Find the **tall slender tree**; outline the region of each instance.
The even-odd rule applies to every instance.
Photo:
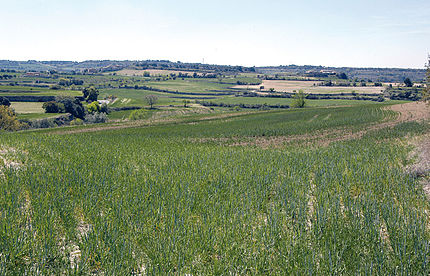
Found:
[[[423,98],[422,96],[423,101],[428,102],[429,102],[430,105],[430,54],[428,58],[428,59],[426,75],[426,86],[424,90],[423,91]]]

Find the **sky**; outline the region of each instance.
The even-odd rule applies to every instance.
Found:
[[[190,0],[72,0],[0,0],[0,59],[17,60],[136,60],[159,59],[175,61],[248,66],[309,65],[367,67],[423,68],[430,52],[430,0],[319,0],[267,0],[263,1],[245,0],[216,1]]]

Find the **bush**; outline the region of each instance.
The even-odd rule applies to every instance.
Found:
[[[53,101],[49,101],[51,102],[46,102],[41,106],[45,109],[45,113],[63,113],[65,112],[65,108],[64,104]]]
[[[46,119],[35,120],[31,122],[31,128],[39,129],[42,128],[52,128],[58,126],[56,125],[54,120],[45,118]]]
[[[130,115],[129,116],[129,120],[133,120],[131,121],[137,120],[141,120],[146,119],[147,115],[147,111],[143,109],[138,109],[140,110],[136,110],[132,111]]]
[[[85,122],[90,124],[99,123],[103,123],[107,121],[108,120],[106,114],[104,113],[96,113],[92,114],[89,114],[85,116],[84,120]]]
[[[93,101],[93,102],[87,105],[87,109],[89,113],[93,113],[92,114],[101,112],[101,108],[99,103],[97,101]]]
[[[83,123],[84,123],[82,119],[77,118],[75,119],[70,122],[70,125],[74,126],[83,125]]]

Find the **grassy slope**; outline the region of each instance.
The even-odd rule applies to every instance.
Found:
[[[177,273],[208,274],[371,274],[429,274],[429,232],[427,228],[429,204],[416,180],[405,174],[402,166],[406,164],[408,151],[401,138],[429,131],[428,125],[407,122],[394,128],[371,132],[358,140],[333,142],[329,147],[311,146],[293,142],[282,149],[263,149],[251,146],[230,147],[209,139],[199,143],[192,139],[199,138],[297,135],[352,126],[358,131],[392,113],[381,110],[377,104],[349,108],[275,111],[183,124],[177,124],[66,135],[33,132],[0,136],[0,143],[29,153],[10,157],[25,162],[25,171],[5,171],[6,177],[0,191],[1,215],[0,225],[2,273],[23,273],[35,268],[46,274],[70,270],[70,256],[79,248],[81,256],[79,266],[81,273],[130,274],[145,268],[146,273],[165,274]]]

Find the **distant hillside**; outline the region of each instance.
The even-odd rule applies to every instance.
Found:
[[[425,69],[412,69],[390,68],[363,68],[341,67],[334,67],[314,66],[306,65],[304,66],[292,65],[287,66],[269,67],[260,67],[256,68],[256,71],[263,74],[273,75],[278,74],[292,75],[303,76],[310,72],[333,71],[338,74],[345,73],[350,79],[367,80],[386,82],[403,82],[405,78],[409,78],[415,82],[420,82],[425,80]]]
[[[359,68],[343,67],[303,66],[292,65],[272,67],[252,67],[221,65],[216,65],[197,63],[191,63],[173,62],[166,60],[125,61],[99,60],[93,60],[80,62],[72,61],[37,61],[33,60],[25,61],[20,61],[0,60],[0,69],[6,70],[29,71],[39,71],[80,72],[99,73],[117,71],[125,68],[138,69],[151,69],[174,70],[215,73],[229,74],[246,73],[254,73],[273,75],[279,74],[293,76],[307,76],[321,72],[332,72],[338,74],[345,73],[351,79],[379,81],[380,82],[402,82],[405,78],[409,78],[415,82],[422,82],[425,78],[425,69],[419,69],[381,68]]]
[[[83,71],[90,69],[95,69],[99,70],[103,68],[107,69],[118,70],[130,66],[136,62],[132,61],[121,61],[99,60],[78,62],[74,61],[37,61],[33,60],[25,61],[20,61],[0,60],[0,69],[10,70],[29,71],[49,71],[53,70],[61,72]]]
[[[92,73],[107,72],[120,70],[125,68],[140,69],[186,70],[192,71],[211,72],[234,73],[249,72],[256,72],[253,67],[234,66],[222,65],[215,65],[196,63],[191,63],[173,62],[165,60],[128,61],[111,61],[107,60],[99,61],[85,61],[81,62],[67,61],[36,61],[32,60],[26,61],[18,61],[0,60],[0,69],[8,70],[31,71],[48,71],[53,70],[61,72],[70,72],[75,71],[77,72],[88,71]]]

